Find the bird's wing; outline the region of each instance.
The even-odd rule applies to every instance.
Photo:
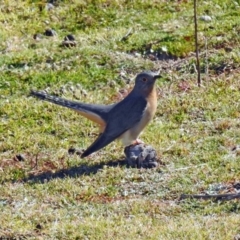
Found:
[[[109,118],[104,132],[101,134],[99,136],[87,150],[83,153],[81,157],[85,157],[98,150],[104,147],[116,139],[121,135],[140,121],[147,106],[147,102],[145,98],[140,96],[136,97],[129,95],[122,101],[117,104],[109,113]]]
[[[59,97],[48,95],[48,94],[32,90],[30,94],[40,99],[47,101],[75,110],[76,112],[92,121],[93,121],[103,126],[105,126],[108,118],[108,112],[116,105],[114,104],[110,105],[90,104],[67,100]]]

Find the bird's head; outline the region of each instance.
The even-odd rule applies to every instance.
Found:
[[[161,75],[158,75],[160,74],[149,71],[145,71],[143,72],[142,72],[136,76],[134,90],[139,92],[142,93],[147,94],[151,92],[153,90],[155,82],[158,78],[161,78]]]

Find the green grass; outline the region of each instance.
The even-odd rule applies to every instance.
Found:
[[[239,201],[205,201],[190,199],[179,201],[180,194],[221,193],[237,191],[233,187],[240,179],[239,159],[240,130],[240,82],[239,1],[199,1],[198,14],[212,16],[212,22],[199,22],[199,38],[202,78],[202,88],[197,87],[195,69],[192,1],[125,1],[121,0],[107,1],[59,1],[51,11],[46,10],[46,1],[4,1],[0,7],[0,55],[0,193],[0,238],[19,239],[232,239],[239,233]],[[67,109],[29,97],[30,89],[46,90],[50,93],[80,101],[106,104],[116,101],[120,89],[131,89],[135,75],[144,70],[160,70],[163,77],[157,84],[158,92],[158,109],[155,117],[140,138],[157,149],[160,165],[155,169],[137,169],[127,168],[123,161],[123,147],[116,141],[86,159],[80,159],[78,155],[68,155],[69,147],[84,149],[97,137],[97,126]],[[66,34],[74,34],[78,46],[72,48],[60,47]],[[53,28],[58,34],[54,37],[43,36],[38,42],[32,38],[35,33],[43,34],[47,28]],[[130,30],[132,34],[125,41],[121,40]],[[156,53],[160,59],[167,56],[167,60],[155,60]],[[19,153],[24,157],[24,161],[17,160]]]

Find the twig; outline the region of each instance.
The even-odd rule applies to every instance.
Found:
[[[227,201],[240,198],[240,193],[233,193],[231,194],[214,194],[204,195],[200,194],[198,195],[192,194],[194,195],[190,194],[183,194],[181,195],[179,201],[180,199],[180,201],[188,198],[201,199],[203,200],[214,199],[217,201]]]
[[[197,15],[197,0],[194,0],[194,22],[195,38],[195,44],[196,60],[196,64],[198,75],[197,82],[199,87],[201,86],[201,82],[200,69],[199,56],[198,51],[199,53],[198,46],[198,32]]]
[[[208,72],[209,68],[208,63],[208,40],[206,36],[205,39],[205,61],[206,67],[205,68],[206,80],[208,80]]]
[[[35,164],[33,168],[34,169],[36,169],[37,171],[38,167],[38,160],[39,152],[38,152],[35,157]]]

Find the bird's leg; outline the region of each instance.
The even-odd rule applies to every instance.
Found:
[[[138,139],[137,139],[133,141],[131,145],[135,146],[134,145],[144,144],[144,142],[142,140]]]

